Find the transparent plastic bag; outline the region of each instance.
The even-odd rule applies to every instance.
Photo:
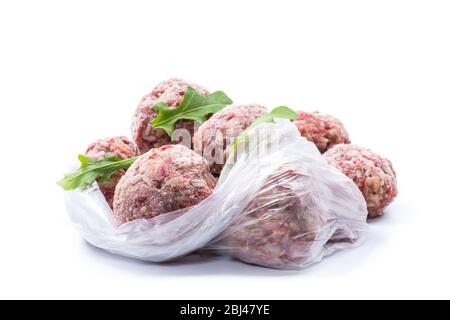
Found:
[[[366,219],[367,215],[366,203],[356,185],[336,169],[328,165],[314,145],[300,136],[296,127],[286,120],[278,119],[275,124],[263,124],[249,132],[249,139],[239,145],[238,159],[232,163],[231,157],[223,171],[213,194],[195,207],[165,214],[149,220],[135,220],[120,226],[115,225],[112,213],[97,186],[84,191],[66,191],[66,206],[72,221],[86,240],[95,246],[116,254],[154,262],[169,261],[201,249],[231,256],[246,262],[269,267],[288,269],[304,268],[337,250],[355,246],[362,241],[367,229]]]

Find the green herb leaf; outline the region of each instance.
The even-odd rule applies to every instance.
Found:
[[[207,119],[207,115],[217,112],[226,106],[232,103],[232,101],[225,93],[218,91],[206,96],[199,95],[195,90],[190,87],[189,86],[180,105],[176,108],[170,108],[163,102],[156,103],[152,108],[158,111],[158,113],[152,124],[152,128],[159,128],[164,129],[169,136],[171,136],[174,130],[176,122],[183,119],[193,120],[202,123]]]
[[[93,184],[97,179],[101,181],[109,181],[115,172],[120,169],[128,169],[137,158],[137,157],[124,160],[113,155],[110,155],[101,160],[95,160],[80,154],[78,158],[80,162],[80,168],[73,172],[65,174],[63,179],[56,183],[65,190],[79,189],[83,190]]]
[[[280,106],[273,109],[271,112],[265,113],[254,121],[248,128],[244,130],[241,134],[234,142],[230,147],[227,154],[230,154],[236,150],[238,145],[242,142],[248,140],[248,134],[251,130],[257,126],[262,123],[274,123],[276,118],[281,118],[285,119],[294,120],[297,118],[297,113],[291,109],[285,106]]]

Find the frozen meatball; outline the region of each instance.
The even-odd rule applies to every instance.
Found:
[[[299,111],[297,117],[293,122],[297,127],[301,135],[311,142],[315,144],[321,153],[325,152],[330,148],[337,144],[347,144],[351,142],[348,134],[342,123],[334,117],[316,112],[309,113],[307,112]]]
[[[152,149],[137,159],[120,181],[116,189],[114,200],[114,214],[117,222],[121,224],[140,218],[150,219],[162,214],[196,205],[211,194],[215,186],[216,180],[209,171],[209,166],[205,159],[183,145],[167,145]]]
[[[320,242],[318,234],[321,227],[332,220],[327,211],[323,209],[321,203],[314,198],[310,192],[299,191],[311,188],[307,186],[311,180],[292,170],[285,169],[269,178],[235,222],[227,230],[224,237],[219,244],[220,248],[229,255],[247,263],[277,268],[288,268],[292,265],[298,265],[310,258],[313,244]]]
[[[200,154],[207,159],[211,166],[211,172],[215,175],[219,175],[226,161],[226,148],[233,143],[235,139],[259,117],[268,111],[265,107],[255,104],[248,105],[232,105],[228,106],[216,113],[209,119],[201,125],[199,129],[195,134],[193,140],[194,149]]]
[[[397,187],[396,174],[390,161],[367,149],[355,145],[347,144],[341,144],[335,146],[326,152],[324,156],[329,163],[338,169],[355,182],[363,194],[367,204],[368,210],[368,217],[373,218],[382,215],[384,210],[393,200],[397,194]]]
[[[162,82],[147,95],[142,98],[134,114],[132,128],[132,137],[137,146],[139,154],[143,154],[150,149],[172,143],[172,139],[168,136],[164,130],[151,127],[151,124],[157,115],[157,111],[152,108],[155,103],[164,102],[169,107],[175,108],[179,106],[188,87],[192,87],[199,95],[207,95],[209,91],[197,85],[181,79],[174,78]],[[176,129],[187,129],[192,137],[194,130],[194,122],[190,120],[181,120],[176,123]],[[183,141],[174,141],[178,143]]]
[[[121,136],[117,137],[113,137],[104,139],[100,139],[89,145],[85,153],[85,155],[96,160],[101,160],[109,155],[113,155],[125,160],[135,156],[135,146],[133,142],[126,137]],[[113,201],[114,193],[117,183],[124,174],[126,170],[122,169],[115,173],[109,181],[102,182],[98,181],[99,187],[104,196],[111,208],[113,207]]]

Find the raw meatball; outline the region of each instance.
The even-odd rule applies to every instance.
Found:
[[[322,154],[330,148],[337,144],[347,144],[351,142],[348,134],[342,123],[334,117],[316,112],[311,113],[299,111],[298,114],[297,119],[293,121],[299,130],[300,134],[308,140],[314,143]]]
[[[226,161],[226,148],[233,143],[235,139],[259,117],[268,111],[265,107],[255,104],[248,105],[234,105],[228,106],[216,113],[209,119],[201,125],[199,129],[195,134],[193,140],[194,148],[198,153],[203,155],[211,165],[211,172],[216,175],[220,173]]]
[[[308,189],[309,180],[298,173],[291,170],[283,170],[267,180],[264,185],[240,216],[227,231],[227,235],[221,240],[220,247],[225,252],[231,256],[248,263],[278,268],[287,268],[292,265],[299,265],[311,256],[311,247],[316,241],[320,227],[330,220],[327,213],[322,208],[320,202],[314,200],[310,193],[299,192],[299,188]]]
[[[384,210],[393,200],[397,194],[397,186],[396,175],[391,162],[387,159],[382,157],[367,149],[355,145],[347,144],[349,145],[341,144],[333,147],[324,154],[327,161],[332,165],[340,170],[355,182],[361,191],[367,203],[368,211],[368,217],[373,218],[382,215]]]
[[[108,155],[114,155],[125,160],[135,156],[135,146],[133,142],[126,137],[121,136],[117,137],[113,137],[104,139],[100,139],[89,145],[85,153],[85,155],[96,160],[102,160]],[[125,174],[125,170],[121,169],[116,172],[109,181],[102,182],[98,182],[99,187],[110,207],[113,208],[113,200],[115,188],[121,177]]]
[[[205,159],[183,145],[166,145],[159,148],[155,148],[143,155],[129,168],[117,187],[114,199],[114,214],[117,222],[121,224],[141,218],[149,219],[165,213],[196,205],[211,194],[216,182],[214,178],[209,171],[209,166]]]
[[[152,108],[154,104],[162,101],[166,103],[168,107],[175,108],[179,106],[189,85],[200,95],[207,95],[209,91],[197,85],[181,79],[174,78],[162,82],[147,95],[142,98],[135,112],[132,127],[132,137],[137,146],[139,154],[143,154],[152,148],[159,147],[173,142],[164,130],[152,128],[151,123],[157,115],[157,111]],[[190,133],[190,137],[193,137],[194,127],[194,122],[190,120],[181,120],[176,123],[176,129],[187,129]]]

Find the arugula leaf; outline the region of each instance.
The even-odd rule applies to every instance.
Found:
[[[248,128],[244,130],[238,138],[236,138],[234,142],[230,147],[227,154],[230,154],[236,150],[238,145],[242,142],[248,140],[248,134],[251,130],[257,126],[262,123],[275,123],[275,118],[281,118],[285,119],[294,120],[297,118],[297,113],[291,109],[285,106],[281,106],[274,108],[271,112],[265,113],[254,121]]]
[[[78,158],[80,162],[80,168],[70,173],[65,174],[63,179],[56,183],[65,190],[79,189],[83,190],[91,185],[98,179],[101,181],[109,181],[115,172],[120,169],[128,169],[137,158],[137,157],[124,160],[113,155],[110,155],[101,160],[97,160],[80,154]]]
[[[206,96],[199,95],[193,88],[189,87],[188,88],[181,103],[177,108],[170,108],[163,102],[156,103],[152,108],[158,111],[158,113],[152,124],[152,128],[159,128],[164,129],[169,136],[171,136],[175,128],[175,124],[178,120],[185,119],[193,120],[202,123],[207,119],[207,115],[214,113],[220,110],[233,102],[224,92],[218,91]]]

